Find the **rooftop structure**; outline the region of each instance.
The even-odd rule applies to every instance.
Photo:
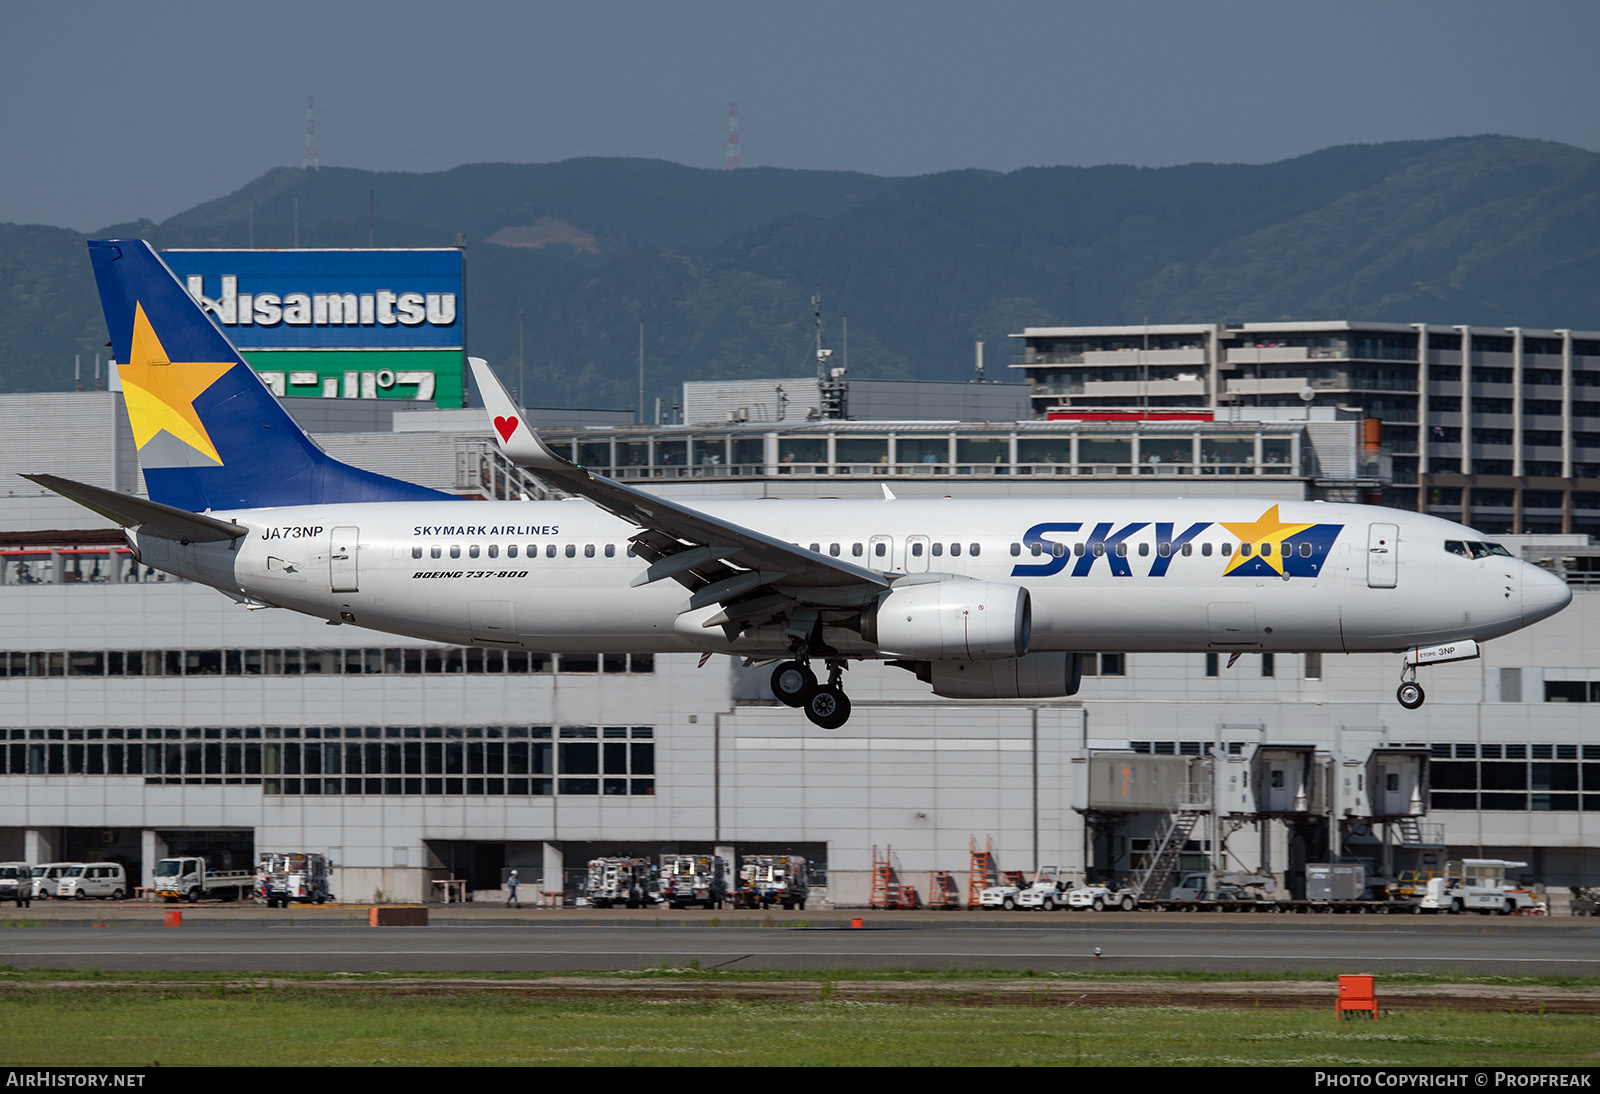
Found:
[[[1600,332],[1450,325],[1328,321],[1095,327],[1040,327],[1024,329],[1012,366],[1027,376],[1036,415],[1111,406],[1161,409],[1219,407],[1346,407],[1382,421],[1382,446],[1393,458],[1393,481],[1385,492],[1386,505],[1426,512],[1494,532],[1600,532]]]

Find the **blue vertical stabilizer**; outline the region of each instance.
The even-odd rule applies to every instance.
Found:
[[[355,468],[326,456],[298,426],[144,240],[96,240],[88,244],[146,487],[152,501],[194,511],[337,503],[415,500],[456,500],[454,496]]]

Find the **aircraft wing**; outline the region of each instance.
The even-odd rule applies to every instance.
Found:
[[[683,611],[721,604],[724,609],[705,624],[731,626],[779,615],[801,618],[820,609],[853,609],[869,602],[892,584],[887,575],[815,552],[593,473],[555,454],[528,426],[484,359],[468,358],[475,382],[484,400],[498,444],[509,459],[561,489],[645,530],[633,539],[637,552],[651,564],[632,584],[638,586],[669,577],[693,592]]]

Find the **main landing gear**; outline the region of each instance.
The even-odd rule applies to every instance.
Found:
[[[843,659],[828,659],[828,683],[819,684],[803,647],[797,650],[795,659],[779,663],[771,674],[771,686],[775,697],[788,706],[802,708],[813,723],[825,730],[838,729],[846,723],[851,711],[851,704],[842,687],[842,674],[845,664]]]

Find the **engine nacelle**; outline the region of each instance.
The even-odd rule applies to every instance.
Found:
[[[922,661],[910,666],[920,680],[931,685],[935,694],[943,697],[965,699],[1002,699],[1057,698],[1076,694],[1081,684],[1081,661],[1075,653],[1042,652],[1027,655],[1021,658],[980,662],[940,661]]]
[[[1031,608],[1028,590],[1016,585],[959,578],[925,580],[902,579],[879,598],[875,608],[863,616],[863,634],[882,654],[916,659],[984,661],[1023,657],[1027,653],[1031,632]]]

